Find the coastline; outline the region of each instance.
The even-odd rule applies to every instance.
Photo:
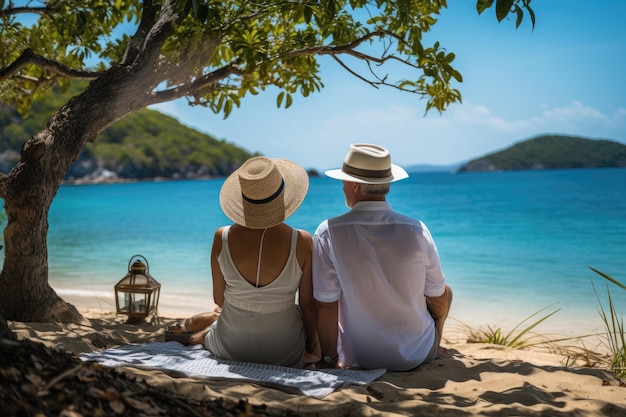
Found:
[[[479,300],[465,300],[457,295],[444,329],[444,341],[454,344],[469,343],[478,337],[499,329],[503,336],[516,334],[557,309],[547,309],[536,316],[530,317],[535,311],[521,313],[499,311],[499,315],[491,311],[495,306],[491,305],[483,311],[479,310],[480,305]],[[608,353],[605,335],[606,331],[599,316],[581,317],[563,314],[558,315],[564,311],[558,311],[526,334],[522,340],[529,340],[529,344],[537,344],[535,349],[541,351],[555,351],[560,346],[590,351],[600,355]],[[192,289],[185,291],[178,289],[174,292],[162,290],[158,306],[158,316],[165,322],[178,322],[196,314],[213,310],[216,306],[209,291],[198,293]],[[88,318],[93,316],[97,317],[101,315],[112,317],[123,322],[125,316],[116,315],[113,286],[110,291],[89,292],[55,288],[58,294],[67,302],[73,305]],[[560,341],[553,344],[549,341]]]
[[[111,176],[103,175],[94,177],[92,176],[87,176],[79,178],[64,179],[61,185],[88,185],[111,184],[137,183],[144,182],[152,182],[183,181],[187,180],[191,181],[196,180],[204,180],[226,178],[227,175],[200,175],[167,177],[157,176],[153,177],[131,178],[120,177],[116,175]]]

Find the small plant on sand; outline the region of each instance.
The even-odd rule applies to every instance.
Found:
[[[549,339],[544,336],[530,333],[530,331],[556,313],[561,309],[557,309],[540,317],[534,321],[530,322],[531,320],[552,306],[547,306],[527,317],[516,325],[511,331],[505,332],[500,328],[493,327],[488,324],[487,329],[477,329],[469,328],[470,335],[468,339],[469,343],[487,343],[505,346],[515,348],[522,348],[540,345],[547,345],[564,339],[555,340]]]
[[[608,315],[596,291],[596,293],[600,306],[599,312],[605,326],[607,333],[607,345],[611,354],[612,359],[610,365],[610,370],[621,380],[626,380],[626,339],[623,315],[618,313],[609,289],[607,286],[608,309]],[[590,269],[609,281],[626,290],[626,285],[607,275],[602,272],[590,267]]]

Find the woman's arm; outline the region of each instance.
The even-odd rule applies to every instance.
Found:
[[[222,248],[222,234],[224,230],[224,226],[216,230],[212,246],[211,255],[211,265],[213,288],[213,295],[214,301],[219,308],[223,307],[224,300],[225,282],[223,275],[218,262],[218,257]]]
[[[332,302],[324,302],[316,301],[317,317],[319,340],[321,352],[323,356],[317,364],[318,368],[341,367],[343,366],[337,362],[338,358],[337,346],[338,336],[338,301]]]

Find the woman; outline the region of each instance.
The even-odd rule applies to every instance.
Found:
[[[211,255],[214,300],[218,307],[216,311],[195,316],[186,321],[185,326],[189,331],[195,331],[190,341],[193,345],[201,343],[217,357],[225,359],[288,366],[301,366],[305,350],[312,355],[317,347],[315,310],[312,292],[312,238],[308,232],[291,228],[283,222],[300,206],[308,190],[308,176],[302,167],[290,160],[255,157],[250,159],[224,181],[220,194],[220,205],[224,213],[233,221],[233,225],[219,228],[215,233]],[[298,292],[299,309],[294,302]]]

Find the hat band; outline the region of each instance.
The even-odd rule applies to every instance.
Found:
[[[263,199],[252,199],[248,197],[244,194],[242,192],[242,198],[246,201],[252,204],[263,204],[268,203],[272,201],[278,197],[282,192],[284,187],[284,178],[283,178],[279,187],[275,193],[268,197]]]
[[[344,162],[342,167],[342,171],[347,174],[361,177],[380,178],[385,178],[391,176],[393,171],[389,168],[382,170],[371,170],[358,168],[351,166]]]

